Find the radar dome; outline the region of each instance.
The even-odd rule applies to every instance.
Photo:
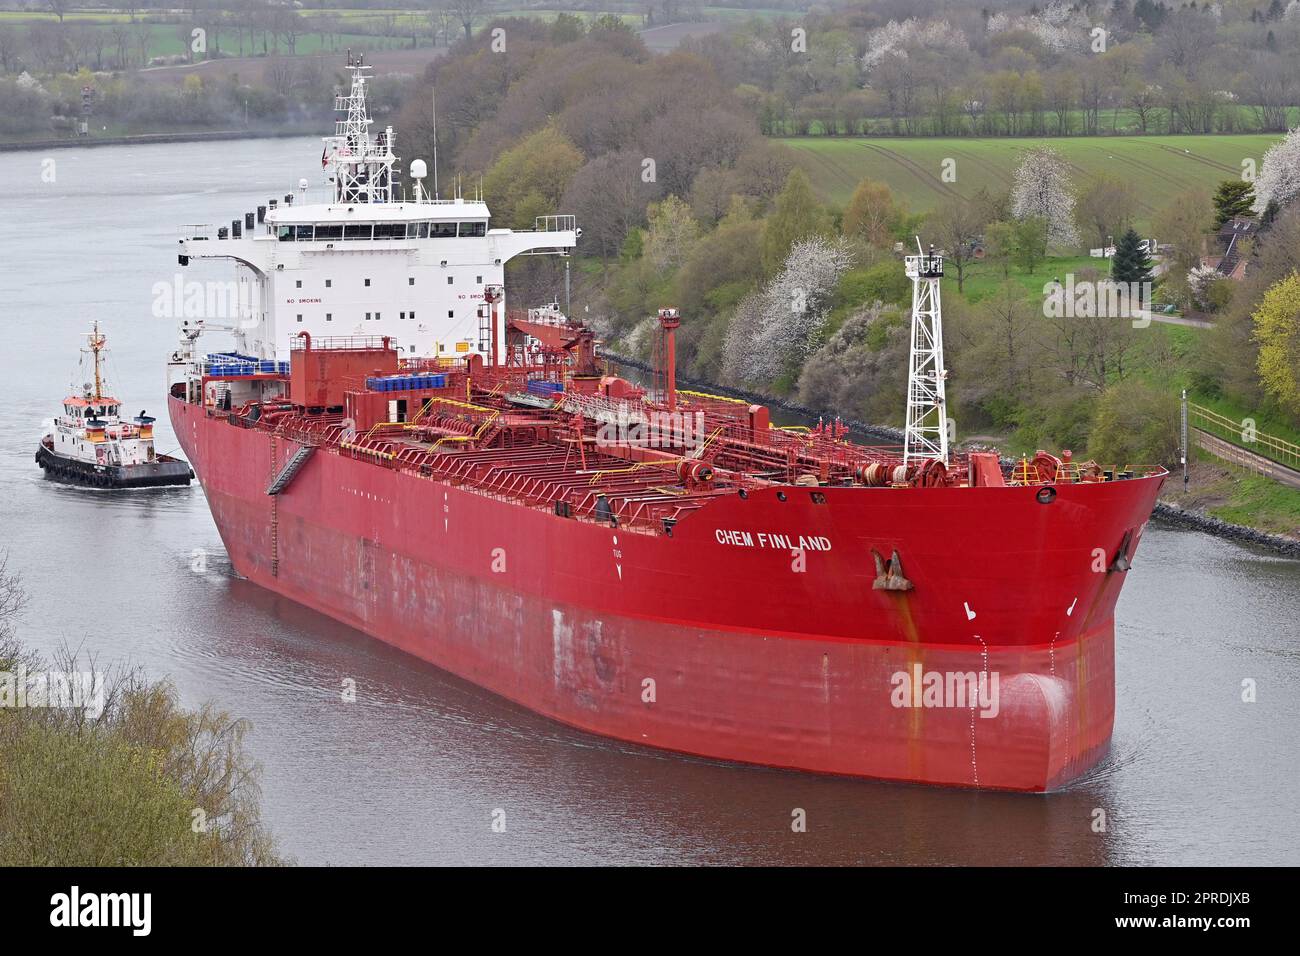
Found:
[[[410,176],[414,179],[421,179],[427,177],[427,167],[425,161],[420,159],[416,159],[411,163],[410,170]]]

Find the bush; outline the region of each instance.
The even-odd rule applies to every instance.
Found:
[[[282,862],[260,820],[257,769],[243,749],[243,741],[249,725],[209,705],[195,711],[181,708],[170,685],[120,673],[103,675],[103,709],[98,716],[70,707],[0,707],[0,866],[273,865]],[[7,572],[0,555],[0,672],[7,676],[5,694],[15,694],[20,662],[32,673],[47,671],[75,674],[98,671],[94,664],[66,654],[47,664],[21,646],[11,628],[23,598],[15,576]]]
[[[850,306],[869,306],[877,301],[890,305],[905,305],[910,302],[911,282],[895,259],[887,258],[869,267],[849,271],[842,277],[836,292],[836,301]]]
[[[1153,465],[1171,466],[1178,461],[1180,441],[1180,415],[1179,400],[1173,393],[1158,390],[1137,381],[1129,380],[1109,386],[1099,401],[1088,446],[1089,455],[1104,465],[1129,465],[1136,468]]]
[[[1078,450],[1086,447],[1099,399],[1093,390],[1079,388],[1055,391],[1048,394],[1031,409],[1027,409],[1015,434],[1016,445],[1027,448],[1040,448],[1056,452],[1065,449]]]

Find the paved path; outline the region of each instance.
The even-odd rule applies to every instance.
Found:
[[[1244,466],[1288,486],[1300,489],[1300,472],[1251,452],[1197,428],[1191,429],[1195,444],[1221,459]]]
[[[1206,329],[1213,328],[1213,323],[1209,321],[1188,318],[1179,316],[1163,315],[1157,313],[1152,315],[1153,322]]]

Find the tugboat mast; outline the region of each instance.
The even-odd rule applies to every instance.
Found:
[[[99,332],[97,320],[92,323],[92,332],[87,334],[90,350],[93,356],[94,372],[94,399],[97,403],[102,400],[102,385],[100,367],[100,353],[106,343],[106,337]]]

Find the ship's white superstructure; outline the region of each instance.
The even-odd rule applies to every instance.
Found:
[[[229,226],[187,226],[180,241],[179,263],[187,266],[192,259],[227,258],[238,264],[239,315],[184,317],[181,330],[191,343],[200,332],[219,329],[234,334],[236,352],[258,358],[287,361],[291,340],[302,331],[313,337],[388,336],[405,357],[460,357],[493,354],[492,326],[483,307],[485,286],[504,286],[504,263],[521,254],[567,254],[580,236],[572,216],[539,216],[532,231],[491,228],[488,205],[480,200],[432,198],[424,187],[425,164],[412,162],[413,198],[399,198],[394,178],[393,128],[372,135],[366,105],[367,66],[349,57],[352,77],[350,93],[338,96],[336,135],[326,138],[322,164],[328,176],[330,202],[294,202],[293,192],[231,222]],[[505,352],[505,326],[497,324],[496,354]],[[305,196],[307,180],[299,183]]]

